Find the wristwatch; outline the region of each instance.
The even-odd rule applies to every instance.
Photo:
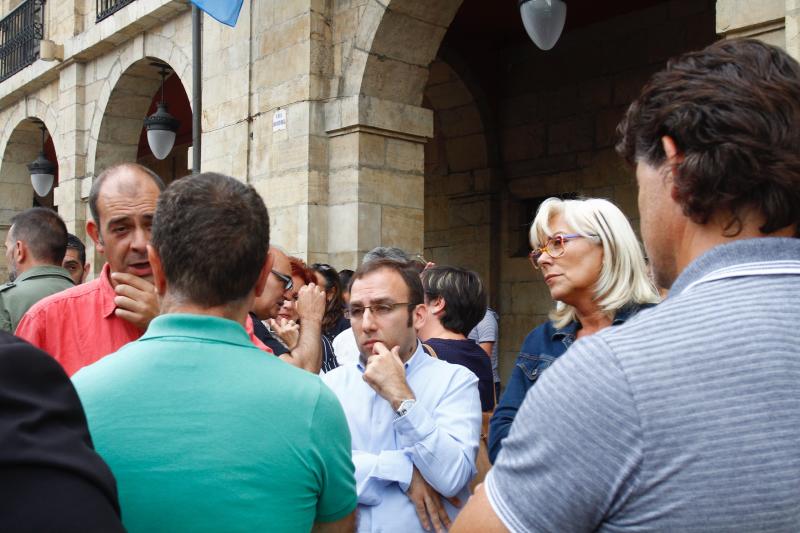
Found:
[[[411,408],[415,405],[416,401],[415,399],[407,399],[402,401],[396,411],[397,416],[400,417],[404,416]]]

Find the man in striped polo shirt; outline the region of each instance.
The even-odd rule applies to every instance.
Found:
[[[523,404],[493,470],[459,517],[453,531],[800,531],[800,349],[796,328],[800,307],[800,65],[780,49],[755,40],[727,40],[671,61],[666,69],[653,76],[620,124],[618,152],[636,167],[642,235],[659,285],[670,288],[669,297],[659,306],[643,312],[629,322],[578,341],[540,379]]]

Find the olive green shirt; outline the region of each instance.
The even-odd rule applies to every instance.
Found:
[[[20,320],[30,307],[40,300],[50,295],[74,286],[74,283],[67,270],[59,266],[37,266],[29,269],[21,274],[13,281],[0,286],[0,329],[14,334]]]

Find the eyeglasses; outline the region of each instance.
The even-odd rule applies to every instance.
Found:
[[[534,248],[529,254],[529,259],[533,267],[538,270],[540,268],[538,261],[543,254],[547,253],[550,257],[555,258],[562,257],[565,253],[565,243],[570,240],[588,237],[598,237],[594,234],[585,235],[577,234],[562,234],[549,238],[542,246]]]
[[[294,285],[292,278],[273,269],[271,272],[284,283],[284,292],[292,289]]]
[[[345,311],[345,317],[349,319],[358,321],[362,320],[366,310],[369,309],[375,317],[383,317],[388,315],[398,307],[403,305],[411,307],[417,304],[407,303],[409,302],[401,302],[397,303],[384,303],[374,304],[370,306],[350,305]]]

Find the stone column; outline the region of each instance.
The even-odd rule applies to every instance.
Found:
[[[785,35],[786,49],[789,54],[796,59],[800,60],[800,0],[785,0]]]
[[[88,127],[86,123],[84,105],[85,65],[74,61],[60,71],[57,100],[54,104],[58,110],[58,134],[60,138],[57,144],[62,150],[58,153],[59,183],[54,192],[54,202],[69,231],[86,242],[85,227],[86,217],[82,199],[83,180],[86,174],[86,145],[88,137]]]
[[[766,42],[782,48],[787,48],[787,36],[785,30],[785,21],[787,12],[791,4],[796,4],[798,0],[763,0],[756,2],[749,0],[717,0],[716,7],[716,30],[718,34],[726,38],[748,37],[757,38]]]
[[[329,137],[328,216],[328,260],[339,268],[355,268],[364,253],[376,246],[397,246],[412,254],[422,253],[424,232],[424,144],[433,134],[433,112],[428,109],[361,95],[338,99],[328,104],[325,111],[326,131]]]

